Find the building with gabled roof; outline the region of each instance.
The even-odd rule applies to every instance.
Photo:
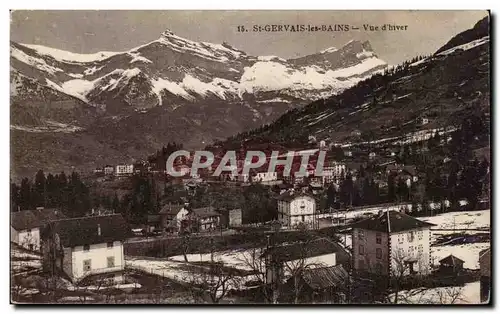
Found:
[[[390,210],[388,211],[381,211],[376,215],[364,220],[352,224],[352,251],[353,261],[352,265],[355,270],[359,272],[366,272],[384,276],[393,276],[397,273],[400,276],[412,273],[419,273],[424,274],[430,272],[430,229],[433,224],[420,220],[399,211]]]
[[[221,215],[216,208],[211,206],[195,208],[189,210],[189,216],[191,221],[197,221],[197,226],[200,231],[214,230],[220,226],[221,220]]]
[[[461,271],[463,268],[464,261],[457,257],[451,254],[444,258],[439,261],[441,270],[455,272]]]
[[[102,216],[92,216],[51,221],[41,230],[42,255],[42,264],[45,270],[51,270],[56,269],[64,274],[73,282],[78,282],[90,276],[103,276],[117,281],[121,280],[125,264],[123,247],[123,243],[131,234],[129,226],[120,214]]]
[[[59,209],[49,208],[38,208],[34,210],[26,210],[14,212],[11,212],[11,230],[10,235],[11,241],[29,250],[40,250],[40,229],[47,223],[53,220],[61,219],[67,217]]]
[[[160,211],[159,214],[161,218],[161,225],[164,232],[176,232],[181,230],[181,226],[183,219],[184,221],[189,213],[186,204],[173,204],[169,203],[164,205]]]
[[[345,302],[346,297],[348,293],[349,275],[348,273],[342,265],[333,265],[335,266],[320,267],[316,268],[306,269],[298,274],[298,278],[290,278],[287,282],[288,290],[295,292],[295,280],[298,280],[298,286],[300,290],[298,294],[301,302],[314,303],[316,302],[341,303]]]
[[[265,260],[267,281],[271,282],[276,280],[280,281],[284,281],[291,276],[290,270],[300,266],[308,269],[334,266],[339,264],[349,266],[349,254],[338,244],[326,238],[321,238],[312,240],[301,242],[271,246],[264,250],[260,257]]]
[[[294,190],[290,190],[280,194],[280,195],[276,197],[278,209],[278,219],[284,228],[297,228],[301,226],[314,229],[318,228],[318,224],[315,199],[307,193],[297,192]]]

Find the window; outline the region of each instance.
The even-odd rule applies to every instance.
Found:
[[[108,268],[112,268],[115,267],[115,257],[113,256],[111,257],[107,257],[107,266]]]
[[[113,248],[113,244],[114,246],[113,242],[107,242],[107,248]]]
[[[381,233],[376,233],[376,244],[381,244],[382,240],[382,236]]]
[[[303,214],[301,217],[302,222],[306,221],[305,220],[305,216]]]
[[[382,257],[382,250],[381,248],[377,248],[376,251],[376,257],[377,259],[381,259]]]
[[[377,262],[375,268],[376,266],[376,272],[380,274],[382,273],[382,264],[379,262]]]
[[[89,251],[90,250],[90,246],[88,245],[84,245],[83,248],[84,251]]]
[[[88,272],[91,271],[91,260],[89,259],[83,261],[83,270],[84,272]]]
[[[409,242],[413,242],[414,240],[414,232],[412,231],[408,233],[408,240]]]
[[[359,230],[358,235],[358,239],[360,240],[364,240],[364,232],[363,230]]]
[[[421,240],[423,239],[423,231],[419,231],[418,234],[418,239]]]
[[[364,254],[364,246],[363,245],[359,245],[359,254],[362,255]]]
[[[404,236],[401,234],[399,235],[398,236],[399,244],[403,244],[404,240]]]

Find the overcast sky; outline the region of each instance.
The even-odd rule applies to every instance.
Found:
[[[217,43],[227,42],[251,55],[275,55],[285,58],[307,55],[329,47],[340,47],[350,40],[369,40],[374,50],[380,58],[391,64],[396,64],[419,54],[428,54],[434,52],[456,34],[471,27],[479,20],[488,14],[486,11],[16,11],[11,14],[11,40],[23,43],[38,44],[81,53],[90,53],[104,50],[111,51],[123,51],[148,42],[157,39],[165,29],[169,29],[179,36],[193,40]],[[345,32],[284,33],[260,32],[237,33],[237,25],[243,25],[250,29],[255,24],[259,25],[272,24],[348,24],[362,29]],[[406,31],[387,31],[369,32],[363,31],[363,24],[381,25],[386,23],[408,26]]]

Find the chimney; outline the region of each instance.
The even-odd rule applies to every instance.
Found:
[[[97,226],[97,230],[98,236],[101,236],[101,227],[99,223]]]

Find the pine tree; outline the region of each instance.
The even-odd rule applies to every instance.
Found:
[[[11,212],[18,211],[20,205],[19,200],[20,202],[20,194],[19,196],[20,189],[11,179],[10,186],[10,202]]]
[[[21,184],[19,194],[19,202],[21,210],[27,210],[35,208],[32,206],[31,189],[31,184],[28,178],[23,178],[21,182]]]
[[[35,207],[40,207],[38,206],[44,207],[46,206],[45,202],[46,194],[45,188],[46,180],[43,170],[39,170],[36,174],[35,179],[33,190],[33,200]]]

